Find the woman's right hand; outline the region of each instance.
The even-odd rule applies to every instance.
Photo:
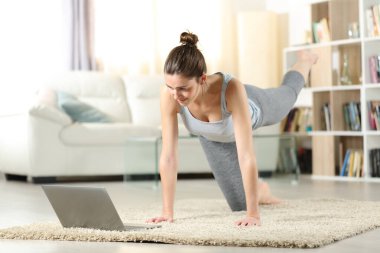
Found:
[[[168,222],[172,223],[174,220],[172,216],[163,216],[165,215],[156,217],[146,220],[146,223],[155,223]]]

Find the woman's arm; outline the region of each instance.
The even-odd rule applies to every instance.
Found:
[[[259,203],[258,184],[258,173],[252,138],[252,125],[248,107],[248,101],[244,85],[235,79],[232,79],[227,88],[226,94],[227,108],[232,114],[233,123],[234,127],[236,144],[237,147],[239,164],[241,170],[243,183],[246,199],[247,211],[246,218],[237,222],[237,225],[260,225]]]
[[[177,155],[178,151],[178,118],[177,120],[178,105],[170,96],[165,87],[161,87],[160,105],[162,125],[162,148],[159,165],[160,171],[162,189],[163,209],[160,217],[150,219],[146,222],[153,222],[155,223],[165,221],[173,221],[174,211],[174,201],[177,176],[178,160]]]

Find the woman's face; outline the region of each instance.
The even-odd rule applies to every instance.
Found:
[[[189,104],[194,101],[197,97],[199,93],[201,86],[200,88],[201,83],[199,82],[202,78],[189,78],[191,79],[176,74],[172,75],[166,74],[165,77],[166,86],[171,95],[172,95],[173,99],[177,101],[181,106],[185,106]]]

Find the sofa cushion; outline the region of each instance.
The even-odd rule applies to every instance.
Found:
[[[80,122],[99,122],[108,123],[112,121],[109,116],[102,112],[96,108],[86,103],[80,101],[74,96],[68,93],[61,91],[57,91],[58,103],[59,107],[69,115],[73,121]]]
[[[117,75],[93,71],[71,71],[63,73],[51,77],[49,82],[44,83],[44,86],[57,90],[63,91],[73,95],[80,101],[92,106],[100,110],[109,116],[115,122],[131,122],[131,118],[129,108],[126,99],[124,83],[121,78]]]
[[[146,76],[142,75],[137,75],[135,76],[123,76],[123,80],[125,84],[128,103],[130,108],[133,123],[141,125],[155,126],[159,126],[161,124],[160,105],[160,86],[165,83],[162,75],[150,75]]]
[[[32,106],[29,110],[29,114],[33,116],[49,120],[57,123],[64,126],[72,123],[72,119],[65,113],[60,110],[56,107],[54,107],[48,104],[40,103],[36,103],[36,104]]]
[[[75,123],[62,129],[60,136],[63,143],[67,144],[76,145],[104,145],[111,144],[122,145],[126,143],[128,139],[135,138],[145,138],[156,137],[160,136],[161,132],[157,127],[152,127],[135,125],[130,123],[112,123],[108,124],[100,123]]]

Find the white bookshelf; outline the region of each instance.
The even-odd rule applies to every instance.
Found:
[[[313,179],[319,179],[366,182],[380,182],[380,178],[373,178],[370,174],[369,151],[374,148],[380,148],[380,131],[371,130],[369,125],[367,101],[380,100],[380,83],[372,83],[369,70],[369,57],[373,55],[380,55],[380,36],[371,37],[367,31],[366,10],[371,6],[380,4],[380,0],[331,0],[329,1],[320,1],[310,4],[311,18],[305,21],[310,23],[310,30],[312,23],[324,17],[328,20],[330,33],[332,40],[327,42],[307,44],[299,46],[290,46],[284,50],[284,70],[288,70],[295,62],[297,52],[303,50],[309,50],[318,54],[320,58],[318,62],[311,71],[311,86],[304,91],[300,95],[306,94],[309,104],[305,103],[305,99],[301,98],[297,99],[302,102],[302,106],[309,106],[313,108],[313,130],[310,134],[313,144]],[[344,151],[353,148],[363,150],[363,172],[362,177],[343,177],[339,176],[342,151],[339,147],[339,142]],[[343,105],[351,101],[360,102],[361,116],[361,131],[350,131],[345,129],[344,120]],[[332,129],[328,131],[322,129],[319,117],[321,105],[329,103],[331,107],[331,121]],[[351,78],[353,82],[349,85],[341,85],[338,80],[342,70],[343,54],[348,55]],[[349,38],[348,34],[344,32],[350,22],[355,22],[359,23],[360,38]]]
[[[327,47],[338,46],[343,45],[358,44],[359,44],[363,41],[360,39],[343,39],[345,40],[341,40],[335,41],[325,42],[310,44],[302,46],[290,47],[283,50],[287,53],[292,52],[296,52],[300,50],[308,50],[316,48]],[[380,41],[380,38],[366,38],[370,41],[379,39]]]

